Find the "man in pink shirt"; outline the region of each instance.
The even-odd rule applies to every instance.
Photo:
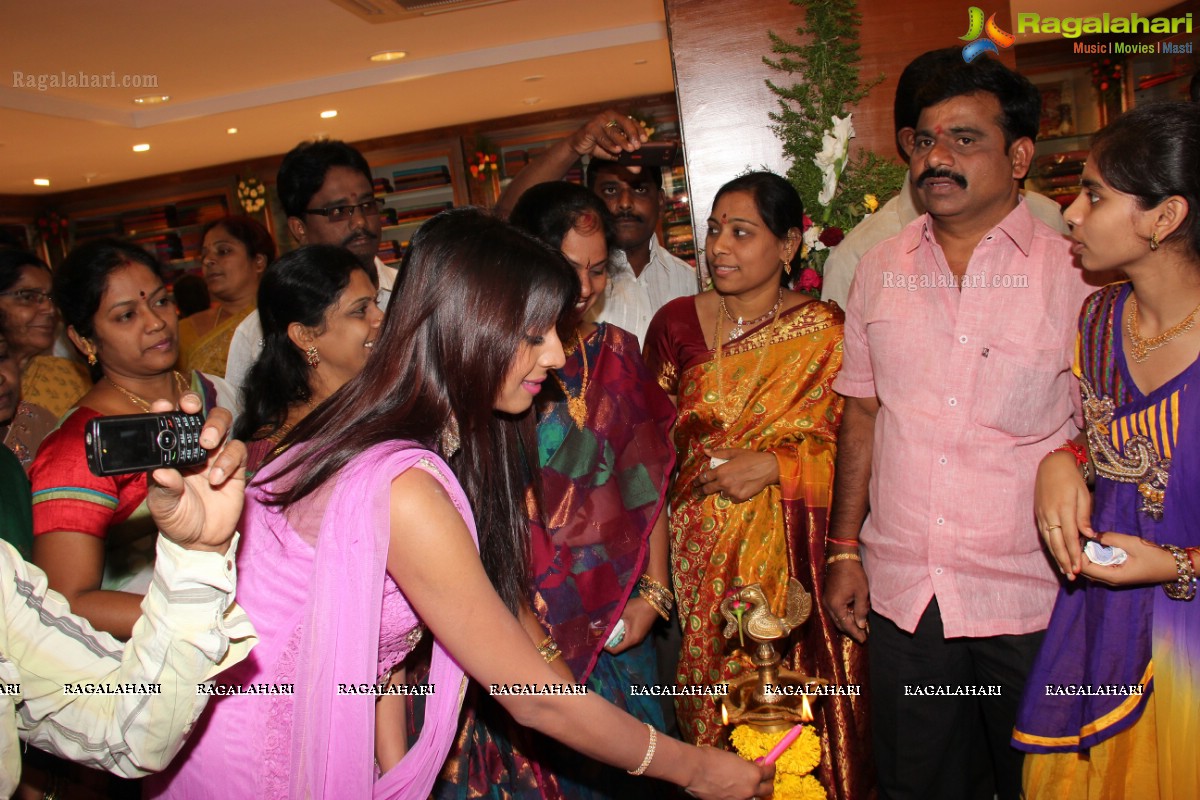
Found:
[[[1018,798],[1022,755],[1008,745],[1016,708],[1054,602],[1058,579],[1042,549],[1033,514],[1034,471],[1043,455],[1079,430],[1078,386],[1071,373],[1078,311],[1090,288],[1073,261],[1068,240],[1031,215],[1018,190],[1032,160],[1040,107],[1039,93],[1028,80],[985,56],[972,63],[950,63],[918,91],[919,122],[904,148],[911,152],[910,180],[927,213],[866,254],[855,273],[848,302],[843,369],[833,387],[846,397],[830,529],[825,605],[844,633],[869,644],[871,718],[881,798]]]

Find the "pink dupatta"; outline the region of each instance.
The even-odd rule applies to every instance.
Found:
[[[429,681],[434,693],[429,696],[421,736],[398,765],[376,781],[374,761],[374,696],[337,694],[338,683],[375,684],[383,589],[390,530],[390,486],[395,477],[412,467],[424,468],[444,486],[477,542],[477,532],[468,501],[447,465],[436,455],[409,442],[388,442],[373,447],[352,460],[338,475],[320,526],[311,586],[296,667],[294,717],[292,726],[290,798],[369,798],[392,800],[427,797],[448,753],[457,728],[465,680],[463,670],[438,643],[434,643]],[[272,473],[289,460],[286,454],[262,471]]]

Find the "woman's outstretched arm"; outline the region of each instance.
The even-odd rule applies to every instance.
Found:
[[[492,588],[466,526],[443,487],[423,470],[411,469],[393,481],[391,504],[391,537],[387,569],[435,637],[486,691],[494,685],[559,684],[562,680],[542,658],[523,629]],[[647,752],[650,736],[646,726],[596,695],[500,695],[496,697],[519,724],[538,730],[599,761],[628,770],[638,768]],[[644,774],[686,787],[695,797],[727,800],[771,795],[774,768],[760,767],[721,750],[695,748],[660,734],[655,755]]]

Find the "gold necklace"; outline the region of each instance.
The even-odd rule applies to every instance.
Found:
[[[1142,363],[1148,358],[1149,353],[1161,347],[1190,330],[1193,326],[1196,314],[1200,309],[1199,304],[1179,323],[1160,334],[1153,337],[1143,338],[1140,334],[1138,319],[1138,307],[1136,295],[1130,294],[1130,313],[1126,323],[1126,329],[1131,345],[1131,354],[1136,363]]]
[[[783,289],[781,285],[775,304],[767,312],[752,320],[746,322],[740,314],[736,319],[731,315],[726,306],[724,297],[720,295],[719,304],[721,310],[734,326],[731,330],[729,336],[729,342],[743,336],[745,327],[753,327],[764,322],[775,315],[779,309],[783,299]]]
[[[716,405],[717,417],[723,424],[739,419],[749,404],[753,392],[759,381],[767,352],[772,344],[776,334],[780,308],[782,304],[782,288],[779,300],[773,309],[773,318],[767,337],[767,341],[759,351],[755,371],[747,389],[746,399],[736,416],[730,418],[725,404],[722,359],[724,346],[721,340],[721,315],[716,315],[716,324],[714,334],[714,341],[716,349],[717,395],[717,401]]]
[[[589,371],[585,343],[580,333],[576,330],[576,338],[578,345],[578,350],[581,356],[583,373],[580,391],[577,396],[572,394],[556,370],[551,373],[566,397],[568,413],[580,431],[584,430],[587,417],[587,407],[585,396],[589,381]]]
[[[106,373],[105,377],[106,381],[138,408],[143,411],[147,412],[151,412],[151,406],[148,401],[118,384],[114,381]],[[177,371],[172,371],[176,384],[178,395],[188,391],[188,384],[181,374]],[[178,397],[176,400],[176,408],[178,408]]]

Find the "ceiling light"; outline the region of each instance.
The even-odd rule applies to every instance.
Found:
[[[234,127],[231,127],[227,129],[227,134],[233,135],[234,134],[238,133],[238,128]]]
[[[538,104],[542,102],[542,98],[538,97],[528,97],[523,99],[523,103],[530,106]]]
[[[328,119],[332,118],[337,117],[338,113],[336,110],[328,110],[320,112],[320,117],[324,119]]]
[[[170,96],[166,95],[148,95],[144,96],[133,98],[133,103],[141,105],[154,105],[164,103],[170,100]]]
[[[32,180],[35,186],[50,186],[50,180],[47,178],[36,178]]]
[[[134,152],[145,152],[150,150],[150,145],[147,143],[140,143],[142,144],[137,144],[132,147]]]
[[[542,80],[545,76],[541,74],[534,74],[522,78],[522,81],[527,82],[534,82]]]
[[[370,61],[380,63],[394,61],[402,59],[407,56],[407,52],[399,50],[389,50],[375,53],[368,57]]]

